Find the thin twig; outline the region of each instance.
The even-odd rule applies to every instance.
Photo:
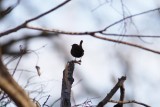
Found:
[[[113,36],[118,37],[116,36],[120,37],[119,36],[127,37],[136,38],[134,37],[147,38],[160,38],[160,36],[158,35],[143,35],[129,34],[123,34],[109,33],[101,33],[101,34],[109,36]]]
[[[53,102],[51,106],[52,107],[53,107],[55,103],[56,103],[60,100],[62,99],[60,98],[59,98]]]
[[[15,68],[12,75],[13,77],[15,73],[20,62],[22,57],[26,52],[25,51],[22,47],[22,45],[20,45],[20,58],[19,58]]]
[[[50,97],[50,96],[49,94],[46,100],[43,104],[43,106],[49,106],[46,104]]]
[[[20,58],[19,58],[14,70],[12,74],[13,77],[15,73],[19,64],[22,57],[22,56],[21,54]]]
[[[139,13],[129,16],[126,17],[117,21],[106,27],[105,27],[103,31],[105,31],[109,28],[113,26],[126,20],[127,19],[132,18],[136,16],[137,16],[148,13],[159,10],[160,8],[157,8],[150,10]]]

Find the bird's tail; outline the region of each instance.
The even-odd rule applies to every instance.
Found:
[[[80,41],[80,46],[82,46],[83,40]]]

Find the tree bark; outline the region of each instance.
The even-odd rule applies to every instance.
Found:
[[[33,103],[25,92],[12,77],[9,73],[6,67],[5,66],[2,61],[1,54],[1,46],[0,49],[0,88],[13,100],[18,107],[35,107],[34,103]]]

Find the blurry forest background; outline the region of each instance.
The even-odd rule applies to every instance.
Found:
[[[127,76],[127,79],[124,84],[126,95],[125,100],[135,100],[149,105],[155,107],[159,106],[160,94],[160,54],[152,52],[132,46],[125,45],[117,42],[113,42],[93,37],[89,35],[73,35],[56,32],[49,32],[25,28],[0,37],[0,44],[2,48],[2,58],[11,75],[15,71],[13,77],[22,88],[26,91],[30,98],[34,99],[43,105],[47,98],[47,105],[54,107],[58,107],[60,103],[59,99],[61,95],[61,90],[63,71],[67,62],[75,58],[70,55],[71,44],[78,43],[83,40],[84,55],[82,59],[81,65],[75,65],[74,78],[75,80],[72,87],[71,101],[72,105],[81,104],[87,100],[89,100],[91,105],[95,105],[105,97],[107,93],[111,90],[121,76]],[[110,27],[105,31],[106,35],[99,34],[100,37],[104,37],[120,41],[126,41],[130,43],[137,44],[160,52],[160,29],[160,12],[159,8],[160,2],[157,0],[81,0],[72,0],[63,6],[52,12],[36,20],[30,22],[28,25],[48,29],[55,29],[70,32],[81,32],[98,31],[126,17],[127,19]],[[0,17],[0,33],[16,27],[24,22],[45,12],[63,2],[62,0],[21,0],[17,2],[16,0],[0,0],[0,12],[3,13]],[[139,107],[142,105],[131,104],[127,104],[126,107]],[[28,54],[20,55],[20,49],[24,49]],[[119,93],[116,93],[112,99],[117,100],[119,99]],[[14,107],[15,105],[12,101],[6,105],[9,107]],[[108,107],[112,107],[114,103],[110,103],[105,106]],[[8,7],[15,7],[10,11],[6,11]],[[40,66],[40,72],[37,72],[36,66]],[[135,16],[134,15],[147,11],[148,12]],[[6,101],[5,98],[3,102],[1,99],[0,105]],[[133,15],[135,17],[128,17]],[[147,37],[140,37],[144,35]],[[0,92],[0,98],[2,94]]]

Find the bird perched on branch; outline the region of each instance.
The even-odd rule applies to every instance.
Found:
[[[73,44],[71,50],[71,55],[76,58],[80,58],[84,55],[84,51],[82,47],[83,40],[81,40],[79,45],[77,44]]]

